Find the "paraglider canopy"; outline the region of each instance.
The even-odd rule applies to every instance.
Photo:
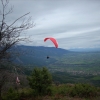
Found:
[[[58,44],[55,38],[49,37],[47,38],[46,39],[45,37],[44,42],[48,40],[48,39],[52,41],[56,48],[58,48]]]
[[[55,46],[57,48],[58,48],[58,44],[55,38],[49,37],[48,37],[44,39],[44,42],[48,40],[51,40]],[[49,56],[47,56],[47,59],[49,59]]]

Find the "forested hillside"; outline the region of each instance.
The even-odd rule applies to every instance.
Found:
[[[34,68],[36,67],[40,69],[43,67],[46,67],[50,73],[52,77],[52,84],[50,88],[49,86],[50,91],[49,89],[50,97],[49,94],[46,98],[44,95],[43,99],[45,100],[49,99],[47,100],[62,100],[62,98],[65,100],[67,100],[64,98],[68,98],[74,100],[75,100],[76,95],[77,96],[79,100],[84,100],[84,98],[88,98],[93,97],[93,100],[97,99],[95,98],[99,99],[100,89],[100,52],[74,52],[62,49],[58,49],[49,47],[38,47],[24,46],[20,46],[17,48],[12,48],[17,51],[19,55],[16,58],[15,63],[5,63],[4,65],[0,65],[0,68],[3,68],[6,73],[9,80],[8,82],[9,84],[10,85],[6,84],[4,85],[6,88],[7,93],[5,97],[4,95],[1,97],[5,99],[3,100],[8,100],[8,98],[17,100],[19,98],[25,98],[25,100],[33,98],[34,98],[35,93],[29,86],[29,81],[27,80],[28,76],[30,76]],[[20,90],[16,92],[16,87],[15,80],[17,76],[18,76],[20,80],[20,84],[17,88]],[[49,59],[45,58],[47,57],[47,54],[50,58]],[[38,99],[36,96],[36,100],[37,100],[42,97],[40,96]],[[41,79],[41,77],[40,73],[37,74],[39,75]],[[19,92],[19,96],[18,94]]]
[[[100,54],[99,50],[98,52],[74,52],[58,48],[57,49],[52,47],[40,47],[24,46],[19,46],[17,47],[19,51],[19,56],[17,57],[15,62],[20,64],[21,65],[26,65],[26,66],[28,65],[33,67],[35,66],[42,67],[44,66],[49,68],[50,70],[55,71],[59,71],[76,72],[77,74],[77,71],[81,73],[89,73],[100,74]],[[47,57],[48,56],[51,58],[47,59]]]
[[[47,67],[51,72],[53,76],[54,81],[59,81],[61,83],[88,83],[93,84],[97,86],[99,86],[100,80],[100,54],[99,50],[98,52],[78,52],[70,51],[58,48],[58,49],[51,47],[39,47],[23,46],[19,46],[18,49],[20,51],[19,54],[21,54],[17,58],[15,62],[21,66],[26,66],[27,70],[24,71],[27,73],[29,73],[28,67],[30,70],[30,71],[35,67]],[[48,60],[47,58],[47,54],[50,58]]]

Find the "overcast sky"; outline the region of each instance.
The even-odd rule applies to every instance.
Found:
[[[30,40],[32,40],[32,42],[30,43],[24,43],[25,45],[42,46],[49,46],[54,47],[53,43],[50,41],[49,40],[46,42],[43,41],[45,37],[53,37],[58,40],[59,48],[69,49],[74,48],[100,48],[100,0],[10,0],[10,4],[13,5],[14,5],[13,13],[9,15],[9,20],[13,20],[28,12],[30,12],[29,16],[32,16],[32,21],[36,24],[35,27],[34,27],[27,31],[27,35],[31,36]]]

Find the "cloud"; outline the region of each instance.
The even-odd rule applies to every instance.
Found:
[[[57,39],[60,48],[68,49],[69,48],[77,48],[81,47],[86,48],[95,47],[93,48],[100,47],[100,6],[100,1],[98,0],[91,0],[93,1],[87,0],[46,0],[19,0],[13,1],[15,0],[10,0],[10,4],[14,5],[14,12],[8,17],[8,21],[10,18],[10,22],[11,21],[28,12],[30,12],[30,14],[29,16],[32,16],[32,19],[36,25],[36,26],[31,29],[27,31],[27,37],[28,35],[31,37],[30,40],[34,41],[30,43],[25,43],[25,45],[51,46],[53,46],[51,42],[49,41],[48,40],[45,44],[43,40],[46,37],[54,37]],[[28,16],[26,17],[27,19],[28,17]],[[20,22],[21,21],[17,22],[20,23]]]

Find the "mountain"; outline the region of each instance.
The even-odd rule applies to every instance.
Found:
[[[84,73],[84,72],[91,73],[100,74],[100,54],[99,50],[98,52],[79,52],[69,51],[64,49],[51,47],[35,46],[25,46],[21,45],[16,47],[16,52],[18,49],[19,55],[16,59],[15,62],[18,64],[27,65],[25,66],[37,67],[35,66],[42,67],[48,67],[50,70],[55,71],[62,71],[62,72],[64,71],[71,72],[75,73],[75,70],[77,74],[77,72]],[[48,56],[51,58],[47,59],[47,57]]]
[[[18,46],[15,48],[14,49],[19,52],[19,56],[17,57],[15,61],[16,63],[20,63],[26,65],[42,66],[46,66],[53,63],[57,61],[56,57],[57,58],[62,57],[64,55],[68,53],[70,53],[70,51],[64,49],[51,47],[36,46],[26,46],[20,45],[22,46]],[[49,59],[47,59],[47,56],[49,56]]]
[[[49,47],[37,46],[25,46],[21,45],[14,48],[15,51],[19,52],[19,56],[16,58],[15,63],[22,65],[24,65],[23,70],[24,72],[29,74],[35,66],[36,67],[46,67],[51,71],[53,76],[53,80],[58,81],[64,83],[69,83],[67,82],[74,83],[81,82],[85,83],[89,83],[94,84],[100,86],[100,55],[100,51],[90,51],[86,52],[86,51],[81,52],[75,51],[69,51],[64,49],[58,48]],[[51,58],[47,59],[47,57],[48,56]]]
[[[78,52],[100,52],[100,48],[76,48],[72,49],[68,49],[71,51]]]

